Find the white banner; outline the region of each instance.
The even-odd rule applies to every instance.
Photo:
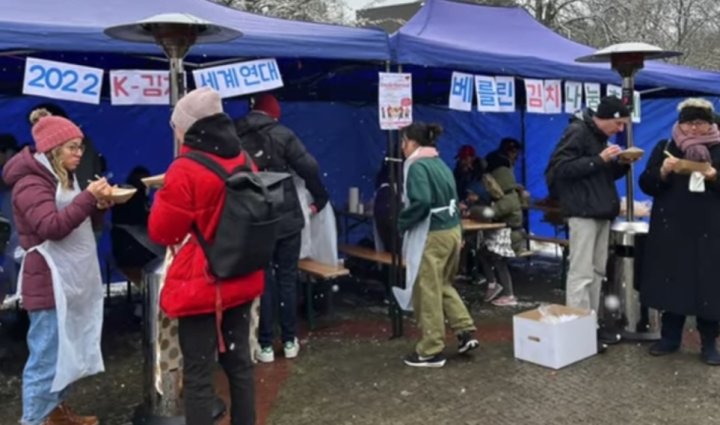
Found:
[[[545,80],[544,85],[545,97],[544,101],[545,111],[546,114],[557,114],[562,113],[562,80]]]
[[[102,85],[103,70],[101,69],[28,57],[26,61],[23,86],[23,94],[94,104],[99,104]]]
[[[641,96],[639,91],[634,91],[634,104],[632,112],[632,122],[635,123],[640,123],[641,121]]]
[[[583,86],[581,82],[565,81],[564,84],[564,105],[565,113],[572,114],[582,109],[583,91]]]
[[[584,83],[585,101],[586,107],[595,111],[597,110],[597,106],[599,105],[601,96],[601,87],[599,83]]]
[[[524,79],[525,86],[526,98],[526,111],[529,113],[545,113],[545,89],[543,80],[535,79]]]
[[[613,96],[619,98],[617,99],[622,99],[622,87],[611,84],[606,85],[606,96]]]
[[[381,73],[379,75],[379,86],[378,100],[380,128],[383,130],[394,130],[402,128],[411,124],[413,120],[412,101],[412,75],[408,73]]]
[[[474,92],[474,79],[473,75],[459,72],[453,72],[452,77],[448,108],[451,109],[465,111],[471,111]]]
[[[210,68],[193,70],[193,75],[196,87],[209,86],[219,92],[223,98],[244,95],[253,93],[269,91],[283,86],[282,78],[275,58],[258,60],[238,63]]]
[[[498,96],[498,110],[501,112],[514,112],[516,108],[515,99],[515,81],[514,77],[500,76],[495,76],[495,83],[496,89]]]
[[[475,82],[477,97],[477,110],[481,112],[499,112],[499,102],[495,78],[487,76],[475,75]]]
[[[145,70],[112,70],[110,73],[110,83],[111,103],[114,105],[133,105],[137,104],[154,105],[169,105],[170,101],[170,94],[169,71]]]

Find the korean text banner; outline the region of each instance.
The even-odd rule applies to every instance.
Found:
[[[193,75],[196,87],[209,86],[219,92],[223,98],[238,96],[254,93],[269,91],[283,86],[283,82],[276,59],[262,59],[258,60],[238,63],[203,69],[194,70]]]
[[[114,105],[133,105],[137,104],[154,105],[169,105],[170,101],[169,98],[170,88],[168,71],[146,70],[114,70],[110,72],[110,85],[111,103]]]

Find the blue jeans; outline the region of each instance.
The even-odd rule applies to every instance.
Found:
[[[58,328],[57,313],[55,309],[37,311],[29,312],[30,326],[27,337],[29,356],[23,372],[22,392],[23,406],[22,425],[40,425],[53,410],[66,398],[68,387],[59,392],[51,392],[52,383],[55,376],[59,345],[58,340]]]
[[[265,289],[261,299],[261,306],[258,341],[261,347],[271,346],[273,341],[275,321],[275,313],[279,307],[280,322],[283,342],[295,341],[296,333],[297,298],[298,264],[301,246],[301,232],[278,240],[275,247],[273,262],[266,270]]]

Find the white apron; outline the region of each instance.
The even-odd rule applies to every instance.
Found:
[[[51,391],[59,392],[75,381],[105,371],[100,345],[103,319],[103,299],[104,295],[95,239],[90,218],[87,218],[82,224],[63,239],[58,241],[48,240],[27,250],[28,253],[35,251],[44,257],[51,273],[58,323],[58,357]],[[80,192],[79,186],[75,180],[73,190],[62,190],[59,185],[56,194],[56,203],[58,211],[65,209]],[[21,294],[25,259],[24,255],[18,279],[17,294]],[[39,161],[49,167],[43,155]]]
[[[418,276],[420,266],[430,226],[431,216],[447,210],[452,217],[457,213],[456,199],[452,199],[448,206],[433,208],[425,219],[404,234],[402,250],[402,258],[404,258],[406,274],[405,288],[393,287],[393,293],[400,308],[406,311],[412,311],[412,301],[413,289]],[[420,151],[418,149],[405,161],[403,173],[404,177],[403,188],[403,204],[407,207],[408,203],[407,192],[407,177],[410,166],[417,160],[416,155]]]

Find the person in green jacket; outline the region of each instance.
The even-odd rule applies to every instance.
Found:
[[[404,207],[398,218],[399,231],[406,232],[403,242],[403,252],[406,268],[406,290],[395,288],[394,292],[401,308],[408,310],[411,302],[422,335],[413,352],[405,358],[405,365],[419,367],[443,367],[446,361],[444,354],[445,319],[458,338],[458,352],[462,354],[478,347],[480,342],[474,337],[475,327],[472,318],[453,285],[459,266],[462,235],[460,216],[457,207],[457,191],[453,173],[437,154],[436,141],[443,129],[438,125],[416,122],[401,130],[402,149],[406,160],[404,166]]]

